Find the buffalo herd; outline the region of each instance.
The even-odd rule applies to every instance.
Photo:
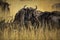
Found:
[[[44,12],[37,10],[37,5],[36,8],[28,7],[27,8],[25,4],[25,6],[17,12],[13,21],[15,23],[20,24],[20,26],[26,26],[24,27],[28,28],[30,23],[32,26],[32,27],[37,28],[43,27],[45,29],[46,28],[51,29],[55,28],[60,29],[60,12],[58,11],[54,11],[50,12],[46,11]]]
[[[5,20],[2,20],[0,23],[0,29],[2,29],[2,30],[7,27],[9,26],[7,25],[12,26],[15,28],[16,28],[17,25],[19,25],[19,28],[24,27],[27,29],[30,28],[31,25],[34,29],[38,28],[37,29],[42,27],[45,31],[46,28],[48,28],[48,30],[54,29],[58,29],[59,31],[60,27],[60,12],[58,11],[54,11],[50,12],[46,11],[43,12],[39,10],[37,10],[37,5],[36,8],[28,7],[26,7],[26,5],[22,8],[16,13],[13,21],[9,23],[5,23]],[[0,5],[2,5],[1,2]],[[3,26],[3,27],[2,28],[2,26]],[[5,28],[5,26],[6,26],[6,27]],[[14,27],[14,26],[15,26],[16,27]]]

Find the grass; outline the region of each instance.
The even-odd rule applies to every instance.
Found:
[[[32,28],[32,27],[31,25],[30,30],[23,27],[22,26],[20,30],[19,27],[21,26],[16,26],[18,25],[14,26],[8,25],[7,28],[3,29],[5,30],[0,30],[0,40],[60,40],[60,30],[54,29],[56,30],[53,29],[49,30],[46,28],[44,32],[43,27],[41,28],[36,29]],[[15,27],[17,28],[14,28]]]

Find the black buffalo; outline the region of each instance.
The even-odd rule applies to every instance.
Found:
[[[5,11],[5,10],[10,11],[10,7],[9,9],[10,4],[1,0],[0,3],[0,7],[2,7],[2,10]]]
[[[55,28],[60,29],[60,12],[56,11],[53,11],[50,16],[50,17],[52,28]]]
[[[23,26],[24,24],[24,16],[26,12],[25,7],[25,5],[23,8],[16,13],[15,17],[13,22],[19,24],[21,25],[19,26]]]
[[[46,26],[48,27],[48,29],[51,29],[51,28],[59,28],[60,25],[59,24],[60,24],[60,12],[57,11],[53,11],[53,12],[41,12],[40,15],[38,18],[41,24],[41,27],[43,26],[45,30]],[[55,24],[56,26],[54,26]],[[47,24],[47,25],[46,25]],[[44,26],[43,25],[44,25]]]
[[[14,19],[14,22],[19,23],[22,25],[25,25],[26,29],[27,27],[28,29],[30,22],[32,26],[35,26],[35,23],[37,26],[38,21],[37,23],[37,19],[35,15],[35,12],[37,8],[37,5],[36,8],[28,7],[25,8],[25,6],[17,12]]]

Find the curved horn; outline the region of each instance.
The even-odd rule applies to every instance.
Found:
[[[36,11],[37,7],[37,5],[35,9]]]
[[[28,5],[24,5],[24,9],[26,6]]]

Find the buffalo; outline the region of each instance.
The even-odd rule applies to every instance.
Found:
[[[13,22],[19,24],[20,24],[20,26],[24,25],[24,16],[26,12],[25,9],[25,5],[23,8],[16,13],[15,17]]]
[[[1,8],[2,6],[2,11],[6,11],[4,10],[10,11],[10,7],[9,9],[10,4],[1,0],[0,3]]]
[[[50,16],[51,23],[53,28],[55,28],[60,29],[60,24],[59,26],[60,22],[60,12],[56,11],[53,11]]]
[[[39,21],[41,23],[41,27],[43,26],[45,30],[46,26],[48,27],[49,31],[51,28],[59,28],[59,26],[58,26],[60,24],[60,21],[59,21],[60,20],[60,12],[57,11],[53,11],[53,12],[41,12],[39,17],[38,17]],[[56,27],[54,25],[56,25]],[[46,25],[47,24],[47,25]],[[44,26],[43,25],[44,25]]]
[[[25,25],[26,29],[27,28],[29,27],[29,22],[30,24],[31,22],[32,26],[36,26],[34,25],[38,23],[37,22],[36,17],[34,12],[36,11],[37,7],[36,5],[36,8],[29,7],[31,8],[27,7],[25,9],[26,4],[22,9],[17,12],[14,19],[14,22],[20,23],[21,25]]]

